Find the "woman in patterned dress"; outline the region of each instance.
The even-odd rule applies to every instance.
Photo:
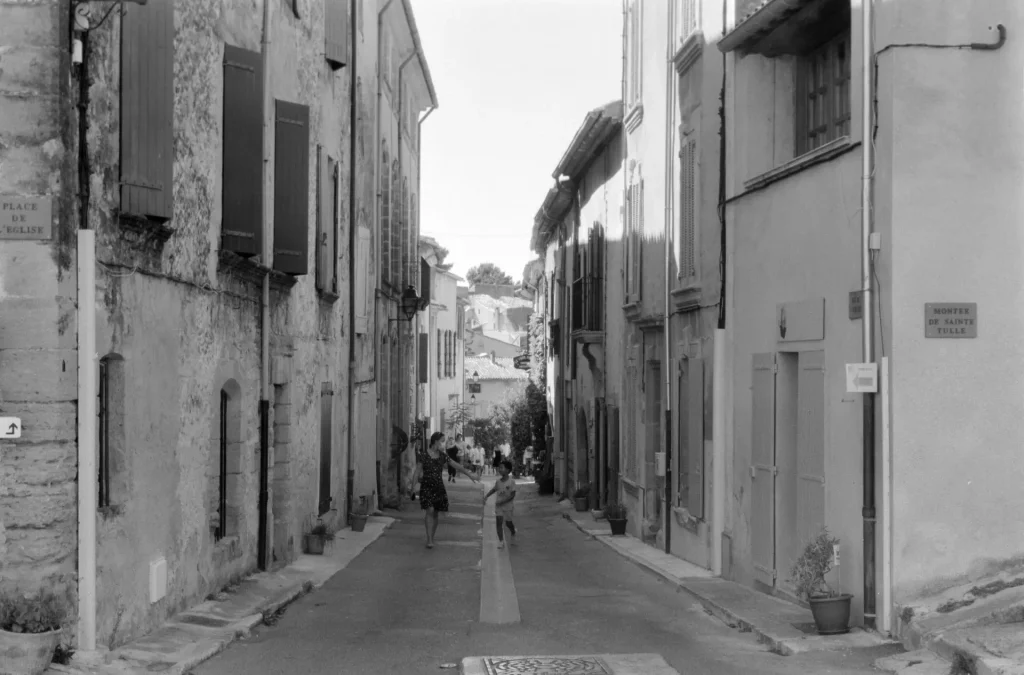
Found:
[[[450,459],[445,452],[445,435],[440,431],[431,435],[428,450],[424,453],[420,453],[417,474],[421,484],[420,497],[421,508],[425,511],[426,548],[433,548],[438,522],[439,512],[447,512],[449,507],[448,499],[443,476],[446,467],[466,475],[475,483],[478,479],[460,464]]]

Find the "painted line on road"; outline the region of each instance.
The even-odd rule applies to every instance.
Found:
[[[521,619],[511,563],[507,549],[497,550],[497,539],[493,501],[491,498],[484,507],[482,546],[480,609],[480,622],[492,624],[511,624],[520,623]],[[490,489],[490,484],[485,484],[485,490]]]

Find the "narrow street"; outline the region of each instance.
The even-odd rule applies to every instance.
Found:
[[[700,606],[567,523],[553,497],[538,497],[533,481],[520,483],[516,522],[521,531],[518,545],[497,553],[510,558],[521,621],[510,625],[481,624],[481,565],[493,558],[481,555],[483,524],[490,528],[494,521],[482,519],[481,488],[461,476],[455,485],[448,484],[452,511],[441,520],[436,548],[425,550],[422,514],[415,505],[406,504],[401,512],[388,511],[398,521],[376,542],[322,588],[290,605],[275,625],[261,627],[194,671],[195,675],[213,675],[241,673],[313,675],[343,673],[347,675],[437,673],[472,656],[627,654],[656,653],[681,674],[820,673],[873,673],[872,661],[887,652],[876,649],[802,654],[789,657],[775,656],[748,634],[738,632],[705,613]],[[495,545],[489,531],[483,545]]]

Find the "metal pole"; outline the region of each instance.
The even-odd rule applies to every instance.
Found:
[[[863,309],[862,327],[863,363],[874,362],[873,337],[873,301],[871,247],[872,218],[873,120],[873,75],[872,0],[865,0],[862,4],[862,158],[861,240]],[[866,393],[863,397],[863,509],[863,606],[865,628],[875,628],[876,600],[875,523],[876,519],[875,498],[875,393]]]
[[[78,234],[78,300],[79,304],[78,323],[78,459],[79,463],[78,498],[78,592],[79,598],[78,647],[83,652],[95,651],[96,646],[96,523],[98,482],[97,477],[97,400],[95,326],[96,305],[95,266],[95,230],[79,229]]]

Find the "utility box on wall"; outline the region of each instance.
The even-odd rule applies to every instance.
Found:
[[[167,566],[165,557],[161,557],[158,559],[150,562],[149,583],[150,581],[150,600],[151,604],[155,603],[162,599],[166,596],[167,584]]]

